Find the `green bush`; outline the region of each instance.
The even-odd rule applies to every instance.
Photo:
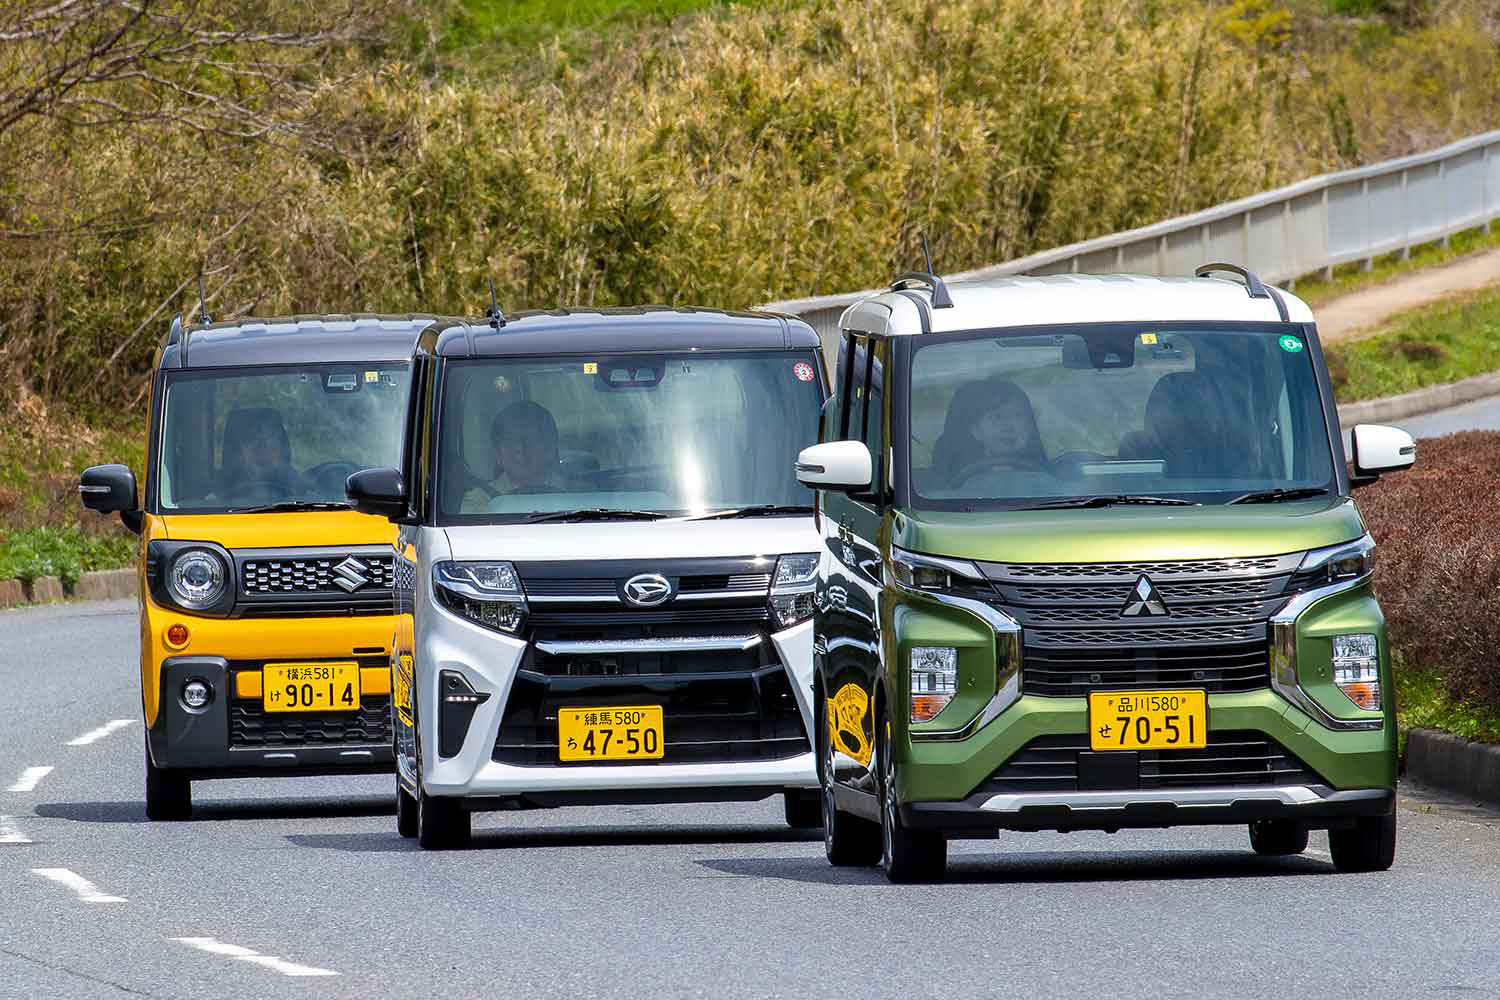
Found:
[[[73,530],[42,528],[0,537],[0,580],[17,578],[27,583],[44,576],[59,576],[68,590],[73,587],[83,572],[129,566],[135,561],[138,543],[134,536],[122,533],[96,536]]]

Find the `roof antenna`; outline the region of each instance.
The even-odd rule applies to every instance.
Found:
[[[204,290],[203,275],[203,269],[201,261],[197,276],[200,301],[200,317],[203,325],[208,325],[213,322],[211,317],[206,308],[206,298]]]
[[[506,325],[506,319],[498,305],[494,281],[492,277],[488,279],[491,302],[485,314],[491,327],[497,330]]]
[[[920,235],[927,273],[930,274],[935,274],[927,235],[924,230]]]

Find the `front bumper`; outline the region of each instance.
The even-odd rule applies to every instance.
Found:
[[[344,731],[355,735],[346,740],[319,730],[316,742],[265,741],[260,745],[236,745],[238,733],[244,731],[244,720],[231,720],[231,714],[259,706],[259,699],[238,698],[231,662],[221,656],[187,655],[165,658],[157,672],[157,714],[147,731],[148,749],[155,764],[193,778],[391,772],[395,760],[390,737],[388,670],[383,684],[366,684],[361,713],[338,713],[349,718]],[[214,692],[211,701],[201,709],[189,709],[177,695],[190,679],[206,680]],[[368,667],[361,676],[376,676]]]
[[[902,805],[902,820],[911,827],[961,831],[1115,830],[1125,828],[1162,828],[1180,825],[1242,824],[1259,820],[1292,820],[1313,828],[1339,827],[1364,817],[1389,815],[1394,809],[1395,791],[1387,788],[1335,790],[1321,785],[1051,793],[976,794],[960,802],[931,802]]]

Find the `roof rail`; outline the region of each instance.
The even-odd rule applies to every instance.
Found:
[[[1195,269],[1194,277],[1207,277],[1216,272],[1225,272],[1237,275],[1243,279],[1246,285],[1248,293],[1251,298],[1272,298],[1271,294],[1257,275],[1242,266],[1230,263],[1217,262],[1202,265]]]
[[[183,338],[183,323],[181,314],[179,313],[173,317],[167,336],[166,345],[171,346],[178,344]]]
[[[1216,272],[1225,272],[1237,275],[1244,280],[1249,297],[1270,299],[1275,306],[1282,323],[1289,322],[1289,313],[1281,296],[1271,287],[1264,284],[1254,273],[1239,265],[1221,262],[1200,265],[1194,272],[1196,277],[1207,277]]]
[[[891,290],[896,291],[903,289],[909,284],[920,284],[930,289],[933,309],[952,308],[954,304],[941,278],[929,272],[907,272],[897,276],[890,286]]]

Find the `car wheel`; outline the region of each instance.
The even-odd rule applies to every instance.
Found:
[[[819,758],[820,798],[826,857],[831,864],[838,867],[869,867],[880,861],[880,828],[867,820],[839,810],[834,794],[833,781],[833,748],[829,739],[826,717],[826,704],[820,699],[816,714],[817,742],[820,749]]]
[[[880,782],[882,850],[881,866],[892,883],[940,881],[945,875],[947,843],[941,831],[908,829],[902,822],[896,797],[896,768],[892,745],[891,727],[889,721],[882,721],[879,749],[882,778]]]
[[[788,826],[794,829],[812,829],[822,826],[822,805],[821,796],[818,792],[802,789],[786,789],[783,796],[785,820]]]
[[[1353,828],[1329,830],[1330,855],[1337,870],[1341,872],[1362,872],[1385,871],[1393,865],[1395,853],[1397,820],[1394,811],[1386,816],[1361,818]]]
[[[416,798],[407,791],[398,776],[395,783],[396,789],[396,822],[398,834],[405,838],[411,838],[418,835],[418,804]]]
[[[462,802],[459,798],[430,796],[423,790],[419,790],[417,798],[417,837],[420,847],[429,850],[441,850],[466,846],[471,836],[471,814],[462,807]]]
[[[146,812],[149,819],[155,821],[187,820],[191,815],[191,783],[189,779],[170,770],[158,767],[153,763],[148,744],[145,749],[145,792]]]
[[[1309,835],[1306,827],[1294,821],[1284,820],[1262,820],[1249,823],[1249,840],[1255,853],[1262,856],[1279,856],[1298,855],[1304,852],[1308,845]]]

